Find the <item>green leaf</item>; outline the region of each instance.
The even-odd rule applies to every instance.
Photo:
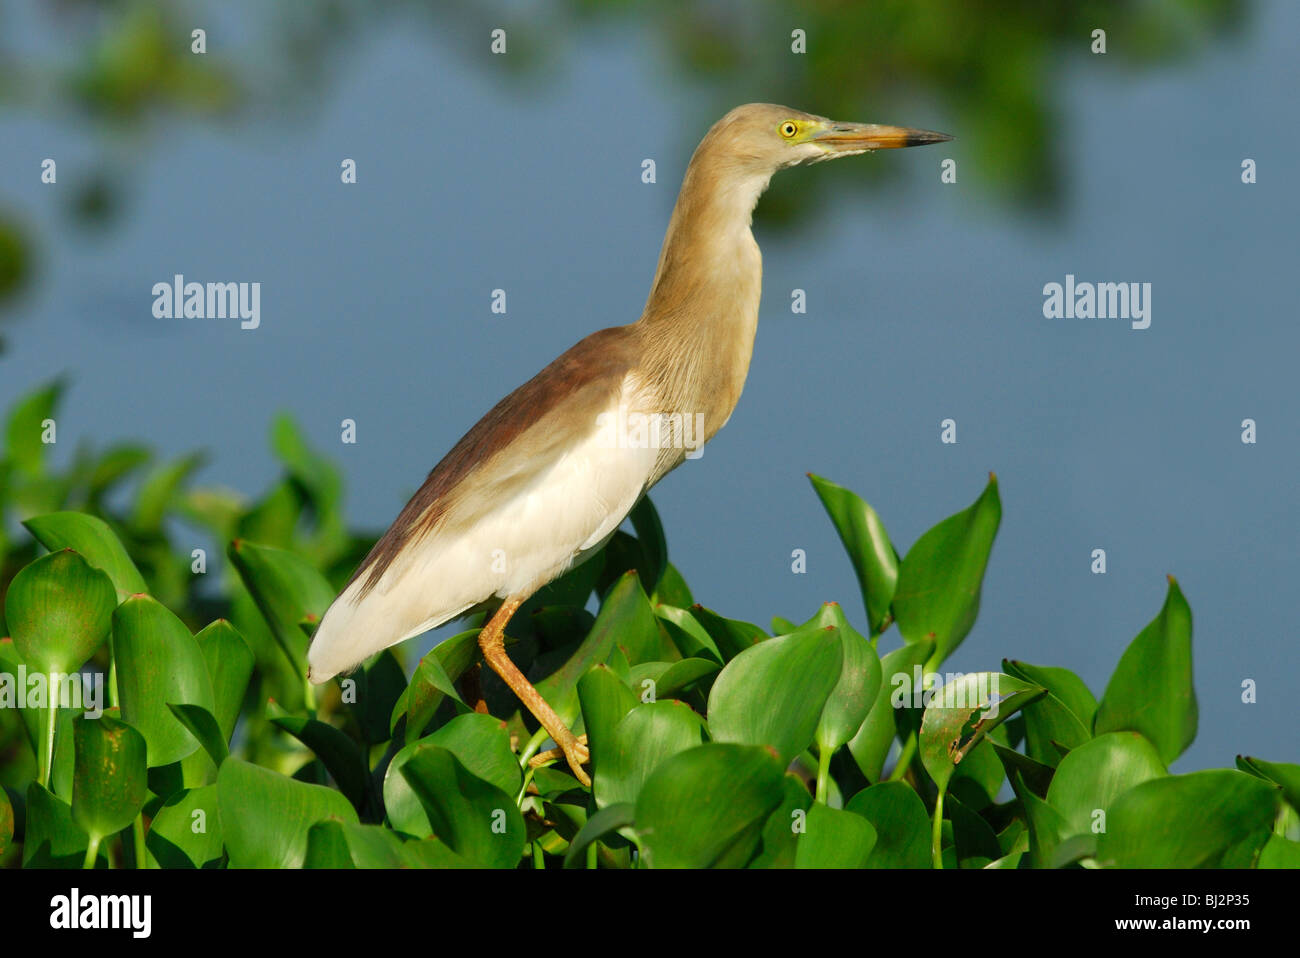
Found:
[[[1155,745],[1162,761],[1167,765],[1180,755],[1196,736],[1198,712],[1192,674],[1192,611],[1172,575],[1165,602],[1158,616],[1134,639],[1123,655],[1110,680],[1096,713],[1094,734],[1124,730],[1138,731]]]
[[[221,830],[228,850],[231,868],[301,868],[306,854],[309,830],[314,823],[333,817],[346,822],[357,822],[356,812],[343,795],[329,788],[298,781],[230,756],[218,771],[217,790]]]
[[[580,867],[585,860],[585,851],[592,843],[633,823],[634,819],[634,805],[630,803],[621,803],[608,806],[595,812],[582,827],[571,842],[565,856],[564,864],[566,868]]]
[[[796,866],[799,835],[794,829],[803,829],[806,822],[806,813],[814,800],[808,789],[796,775],[787,771],[782,780],[783,792],[782,804],[769,815],[762,828],[760,850],[750,861],[747,867],[753,869],[790,869]]]
[[[936,690],[924,713],[919,742],[919,754],[926,769],[941,792],[945,791],[957,765],[980,740],[1026,703],[1045,694],[1044,690],[1003,673],[982,672],[965,674]]]
[[[95,516],[76,512],[56,512],[26,520],[23,524],[38,542],[51,552],[69,549],[81,555],[92,567],[102,570],[113,582],[119,602],[129,595],[149,591],[145,581],[119,539],[105,521]]]
[[[609,747],[601,749],[599,765],[594,765],[593,788],[599,806],[634,803],[642,787],[656,769],[674,755],[702,743],[703,723],[699,716],[685,704],[671,699],[638,705],[623,716],[614,727]]]
[[[783,766],[770,748],[712,742],[680,753],[661,764],[639,792],[634,820],[644,864],[649,867],[668,868],[743,867],[756,851],[765,820],[783,802]]]
[[[817,626],[787,636],[770,639],[735,656],[721,672],[710,690],[707,713],[710,733],[713,741],[772,746],[783,766],[810,746],[830,694],[838,682],[841,673],[842,645],[838,628]]]
[[[48,446],[42,439],[45,420],[52,419],[64,389],[63,380],[56,380],[27,395],[11,411],[6,430],[6,458],[15,470],[27,478],[37,478],[43,474],[45,456]]]
[[[306,868],[461,868],[472,866],[435,839],[403,842],[393,831],[374,825],[365,825],[328,820],[315,824],[309,832],[308,851],[304,864]]]
[[[1023,709],[1026,733],[1026,752],[1036,762],[1054,768],[1064,753],[1088,741],[1091,737],[1092,713],[1095,709],[1095,702],[1084,720],[1049,690],[1048,694]],[[1030,682],[1040,683],[1044,679],[1055,678],[1049,673],[1062,673],[1068,670],[1027,667],[1004,660],[1004,667],[1008,673]]]
[[[1105,733],[1073,750],[1061,760],[1047,793],[1047,801],[1060,812],[1068,827],[1068,834],[1092,833],[1098,820],[1097,811],[1107,815],[1115,800],[1132,788],[1146,781],[1167,775],[1167,771],[1153,745],[1136,732]]]
[[[1253,836],[1266,836],[1271,829],[1281,796],[1279,787],[1237,770],[1217,769],[1149,780],[1125,792],[1112,804],[1106,830],[1098,840],[1097,859],[1104,865],[1125,868],[1186,868],[1213,867],[1228,848]]]
[[[522,773],[517,759],[510,747],[509,733],[501,720],[479,713],[467,713],[454,718],[428,736],[404,747],[395,755],[386,772],[383,787],[383,795],[387,816],[394,829],[421,838],[433,835],[433,827],[416,792],[411,788],[401,770],[421,747],[440,747],[450,752],[469,773],[513,797],[522,786]]]
[[[1003,766],[1008,781],[1013,781],[1016,773],[1022,777],[1027,787],[1036,797],[1045,798],[1054,774],[1054,768],[1036,761],[1023,754],[993,742],[992,746]]]
[[[661,603],[654,607],[655,614],[665,623],[668,633],[674,644],[683,657],[709,658],[720,664],[725,660],[712,637],[688,610]]]
[[[744,651],[767,640],[769,636],[765,631],[756,625],[738,620],[728,619],[700,605],[694,605],[690,610],[693,617],[711,636],[724,661],[729,661]]]
[[[247,643],[231,623],[223,619],[217,619],[195,635],[195,641],[206,664],[213,690],[214,706],[213,714],[218,723],[223,741],[229,743],[237,722],[254,668],[255,658]]]
[[[443,656],[437,652],[448,644],[444,642],[424,656],[419,663],[409,685],[400,695],[390,720],[390,734],[395,729],[397,719],[404,713],[407,718],[404,737],[406,745],[420,737],[444,699],[449,697],[467,711],[469,707],[463,702],[452,677],[443,664]],[[477,630],[461,634],[469,636],[475,647]]]
[[[1259,857],[1257,867],[1261,869],[1300,869],[1300,842],[1289,840],[1279,835],[1273,834],[1268,840]]]
[[[1052,806],[1032,792],[1025,784],[1018,771],[1010,773],[1010,779],[1014,790],[1022,805],[1028,827],[1030,840],[1029,847],[1033,867],[1043,869],[1055,867],[1057,848],[1069,837],[1070,827],[1064,817]]]
[[[359,747],[340,730],[317,719],[289,715],[272,717],[270,722],[296,738],[313,752],[336,782],[343,793],[359,812],[366,803],[369,785],[369,778],[365,757]]]
[[[594,776],[593,787],[595,801],[598,807],[605,805],[604,790],[598,785],[604,765],[612,760],[612,753],[615,746],[615,730],[622,718],[638,705],[639,698],[607,665],[601,664],[592,668],[579,680],[578,689],[583,725],[586,731]]]
[[[335,597],[333,588],[320,572],[307,561],[294,553],[236,538],[230,545],[228,554],[280,646],[296,670],[304,670],[307,639],[299,624],[306,619],[319,620]]]
[[[11,581],[5,599],[5,617],[16,648],[29,670],[47,674],[76,672],[91,657],[107,635],[117,598],[112,582],[103,572],[93,568],[76,552],[65,550],[39,558],[19,571]]]
[[[1253,757],[1236,756],[1236,764],[1240,770],[1270,781],[1281,786],[1284,798],[1294,809],[1300,810],[1300,765],[1285,763],[1276,763]]]
[[[517,865],[527,840],[524,822],[513,797],[492,784],[470,773],[451,751],[437,746],[420,743],[399,770],[423,804],[435,835],[458,854],[472,863],[494,868],[512,868]]]
[[[222,733],[216,718],[204,707],[192,704],[169,704],[168,706],[174,716],[199,743],[210,758],[214,767],[219,767],[228,755],[227,739]]]
[[[808,477],[834,525],[855,569],[867,615],[869,630],[874,635],[884,631],[899,577],[899,560],[882,521],[872,507],[850,490],[810,473]]]
[[[989,483],[980,497],[971,507],[944,520],[922,535],[909,551],[900,566],[893,601],[894,614],[901,633],[908,643],[929,639],[935,642],[934,664],[944,661],[958,646],[972,628],[978,614],[982,581],[1001,516],[1001,506],[996,479],[991,473]]]
[[[167,707],[172,704],[198,705],[210,713],[214,710],[213,692],[205,661],[194,638],[178,617],[148,595],[136,595],[121,603],[113,613],[113,641],[122,718],[143,734],[148,747],[148,766],[155,767],[179,761],[196,750],[200,743]]]
[[[689,608],[695,603],[688,585],[677,568],[669,561],[657,586],[651,596],[652,602],[665,604],[682,608]]]
[[[865,867],[877,840],[876,830],[866,818],[850,811],[834,809],[821,802],[814,802],[806,813],[805,832],[797,837],[796,868],[840,868],[858,869]]]
[[[875,784],[857,793],[845,806],[845,810],[862,816],[873,825],[877,840],[863,867],[872,868],[929,868],[931,864],[931,823],[924,805],[914,789],[902,782],[894,781]]]
[[[552,707],[565,725],[573,725],[580,712],[577,683],[593,666],[605,662],[617,643],[626,647],[643,648],[659,641],[659,632],[647,599],[635,574],[626,572],[618,580],[606,597],[591,631],[578,648],[560,668],[535,685],[536,689]]]
[[[657,511],[648,496],[644,496],[629,513],[628,518],[632,524],[646,560],[646,567],[642,582],[645,592],[652,594],[658,586],[668,565],[667,547],[663,530]]]
[[[178,792],[171,796],[153,817],[146,839],[146,847],[160,867],[167,868],[202,868],[220,860],[223,855],[223,842],[218,805],[218,785],[212,784]]]
[[[644,696],[649,687],[645,684],[647,680],[653,682],[653,697],[657,699],[671,697],[699,680],[715,675],[720,671],[720,664],[708,659],[691,657],[670,663],[666,662],[642,663],[630,669],[628,684]]]
[[[14,834],[15,819],[13,806],[4,788],[0,786],[0,860],[4,859],[10,848]]]
[[[23,850],[23,868],[81,868],[90,838],[75,821],[71,807],[35,781],[31,781],[26,792],[25,831]]]
[[[191,453],[176,460],[156,467],[143,481],[137,495],[130,526],[139,533],[159,533],[166,514],[173,504],[184,481],[203,464],[205,457],[202,453]]]
[[[103,839],[129,826],[144,806],[148,793],[145,758],[146,750],[144,738],[131,726],[106,716],[91,720],[82,716],[73,722],[76,758],[71,804],[74,821],[94,839]]]
[[[903,689],[911,687],[915,670],[922,668],[932,655],[934,647],[932,642],[927,640],[912,644],[907,644],[885,655],[881,660],[882,682],[867,717],[848,745],[856,763],[868,781],[877,782],[881,777],[883,766],[898,730],[895,698],[899,699],[898,705],[903,705]]]
[[[826,702],[815,736],[820,752],[832,753],[853,738],[865,720],[881,688],[881,664],[871,643],[851,627],[838,603],[825,603],[816,617],[803,626],[832,626],[837,629],[841,640],[842,666],[839,679]]]

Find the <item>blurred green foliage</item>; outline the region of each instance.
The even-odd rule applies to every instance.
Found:
[[[339,472],[282,416],[271,428],[283,475],[257,500],[194,483],[199,455],[159,463],[139,444],[77,449],[65,466],[51,461],[62,384],[54,382],[23,399],[6,417],[0,469],[0,787],[0,865],[12,867],[841,867],[845,868],[1296,867],[1300,862],[1300,765],[1239,757],[1237,767],[1172,776],[1167,769],[1196,735],[1191,608],[1171,577],[1163,608],[1129,645],[1100,700],[1069,670],[1004,660],[999,671],[944,675],[936,671],[972,630],[1002,508],[994,476],[971,506],[936,524],[900,557],[879,515],[853,492],[820,477],[810,477],[858,573],[866,625],[860,632],[842,606],[829,602],[802,624],[775,617],[769,631],[700,606],[671,561],[655,508],[645,499],[604,551],[542,590],[510,622],[510,654],[566,722],[589,738],[593,784],[585,788],[555,758],[507,688],[481,665],[475,623],[411,664],[401,644],[317,690],[305,683],[305,653],[313,627],[375,537],[346,529]],[[86,700],[57,675],[81,671],[106,694]],[[193,551],[198,533],[219,542],[229,562]],[[894,650],[879,648],[899,625]]]

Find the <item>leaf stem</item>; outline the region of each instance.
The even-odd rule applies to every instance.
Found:
[[[826,805],[830,775],[829,766],[832,753],[832,749],[821,747],[819,753],[815,797],[815,801]]]
[[[549,737],[550,734],[543,726],[529,739],[520,755],[519,759],[521,767],[528,769],[530,759],[537,753],[541,746]]]
[[[943,865],[941,844],[942,832],[943,809],[945,790],[941,789],[938,793],[935,806],[932,835],[932,852],[933,868],[943,870]]]
[[[48,697],[48,702],[45,734],[42,739],[39,760],[39,778],[42,785],[49,790],[54,756],[54,745],[58,711],[57,704],[52,697]],[[49,688],[54,689],[53,674],[49,678]]]
[[[83,864],[82,869],[93,870],[95,866],[97,855],[101,840],[99,836],[91,834]]]
[[[143,818],[143,811],[137,814],[132,824],[132,830],[135,864],[137,869],[146,869],[148,864],[145,841],[145,832]]]
[[[899,781],[904,777],[916,753],[918,742],[916,732],[910,732],[900,752],[899,759],[888,777],[888,781]]]

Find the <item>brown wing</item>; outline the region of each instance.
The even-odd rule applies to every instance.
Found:
[[[465,501],[481,506],[490,505],[493,493],[528,478],[570,446],[567,440],[586,434],[620,388],[624,377],[636,362],[635,335],[631,326],[607,328],[587,336],[494,406],[455,445],[437,465],[357,569],[348,584],[365,575],[358,599],[373,590],[397,557],[413,541],[432,531]],[[475,509],[457,517],[458,521],[473,522]],[[468,495],[482,479],[488,487],[477,491],[486,495]]]

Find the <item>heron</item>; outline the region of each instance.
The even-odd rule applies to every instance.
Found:
[[[514,664],[505,650],[505,631],[518,608],[542,587],[602,549],[647,491],[688,457],[687,424],[698,423],[705,443],[727,423],[739,399],[750,364],[760,305],[761,254],[751,230],[753,209],[775,173],[788,167],[888,149],[948,141],[948,134],[888,125],[842,122],[778,105],[754,103],[734,108],[710,128],[690,159],[666,232],[646,305],[636,322],[594,331],[489,410],[436,465],[324,614],[308,648],[308,680],[317,685],[354,668],[370,655],[500,600],[477,637],[482,657],[547,732],[578,781],[589,787],[589,751]]]

